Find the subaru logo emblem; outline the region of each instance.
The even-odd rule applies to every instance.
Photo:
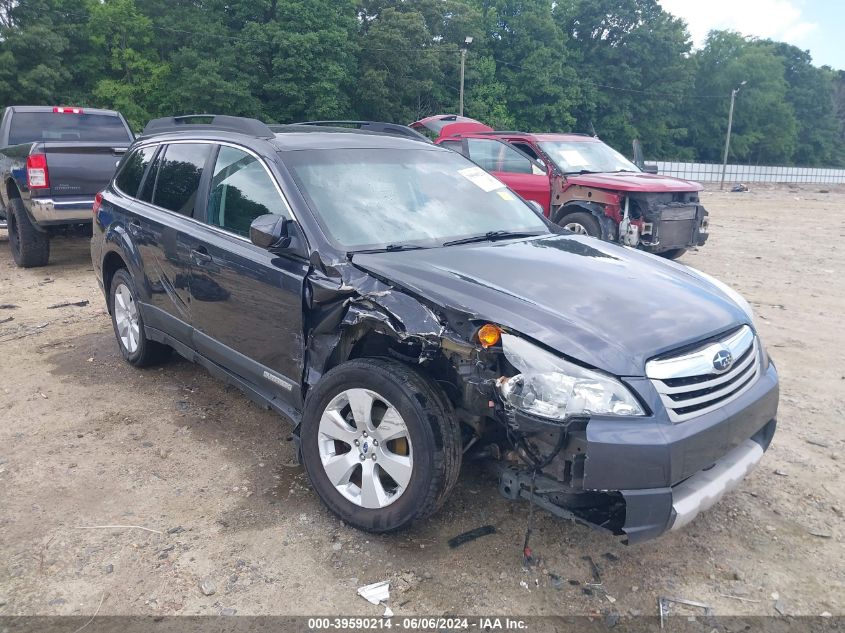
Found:
[[[731,352],[726,349],[720,349],[715,355],[712,362],[714,370],[718,373],[722,373],[728,371],[731,367],[733,363],[733,358]]]
[[[368,442],[364,442],[362,446],[362,453],[366,454],[368,451]]]

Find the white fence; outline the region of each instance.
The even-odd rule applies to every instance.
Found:
[[[728,164],[726,169],[725,183],[756,182],[793,183],[845,184],[845,169],[749,165],[734,165]],[[722,164],[675,162],[657,161],[658,169],[660,174],[704,182],[719,182],[721,177]]]

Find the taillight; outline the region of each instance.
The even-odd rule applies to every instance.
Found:
[[[97,215],[101,207],[103,198],[103,192],[98,192],[95,197],[92,209],[94,216]]]
[[[27,181],[30,189],[42,189],[49,188],[49,178],[46,155],[44,154],[33,154],[28,156],[26,160]]]
[[[78,114],[83,114],[83,109],[79,107],[53,107],[53,113]]]

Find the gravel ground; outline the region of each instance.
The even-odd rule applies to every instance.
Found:
[[[389,578],[395,614],[656,614],[656,597],[667,595],[705,602],[719,615],[845,614],[845,551],[843,547],[845,370],[842,325],[845,314],[845,187],[769,187],[738,194],[709,191],[702,196],[711,213],[711,242],[681,259],[735,286],[754,304],[761,333],[781,373],[780,427],[769,452],[741,487],[684,530],[631,548],[586,528],[538,512],[532,543],[542,565],[525,572],[520,565],[527,505],[501,499],[491,476],[469,464],[445,509],[428,521],[393,536],[369,536],[343,525],[321,505],[295,461],[288,423],[258,407],[199,368],[176,358],[161,368],[136,371],[121,361],[92,271],[85,239],[55,240],[50,267],[22,271],[12,266],[5,232],[0,237],[0,615],[80,615],[173,614],[380,614],[384,611],[355,595],[357,586]],[[497,532],[452,551],[446,543],[454,535],[490,523]],[[57,302],[82,300],[89,304],[50,309]],[[591,589],[593,561],[603,584]]]

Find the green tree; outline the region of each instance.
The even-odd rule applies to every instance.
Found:
[[[689,59],[691,43],[684,23],[663,10],[656,0],[578,0],[556,6],[555,19],[563,31],[567,33],[585,95],[573,110],[578,131],[588,131],[592,123],[601,137],[615,147],[628,149],[635,138],[640,139],[647,154],[653,156],[679,155],[678,145],[686,136],[686,113],[683,107],[683,97],[692,89],[693,65]]]
[[[506,89],[504,97],[507,108],[517,127],[537,131],[570,130],[576,123],[573,111],[582,98],[577,69],[569,49],[567,35],[552,18],[552,2],[548,0],[491,0],[484,3],[482,9],[490,40],[490,47],[497,66],[497,79]]]
[[[788,85],[786,97],[795,114],[797,125],[797,131],[793,160],[797,165],[825,165],[838,164],[842,148],[842,123],[837,117],[834,99],[834,86],[835,74],[830,68],[813,66],[809,52],[785,43],[766,41],[764,45],[771,48],[772,52],[784,61],[784,77]]]
[[[772,46],[729,31],[713,31],[709,35],[703,49],[694,55],[697,66],[695,79],[697,95],[725,95],[724,99],[696,99],[689,102],[690,124],[690,145],[701,159],[716,162],[721,160],[728,115],[731,90],[746,81],[736,99],[731,145],[731,159],[743,162],[764,163],[786,163],[790,161],[795,150],[798,127],[793,108],[787,98],[788,84],[784,77],[785,67],[783,59],[775,54]]]

